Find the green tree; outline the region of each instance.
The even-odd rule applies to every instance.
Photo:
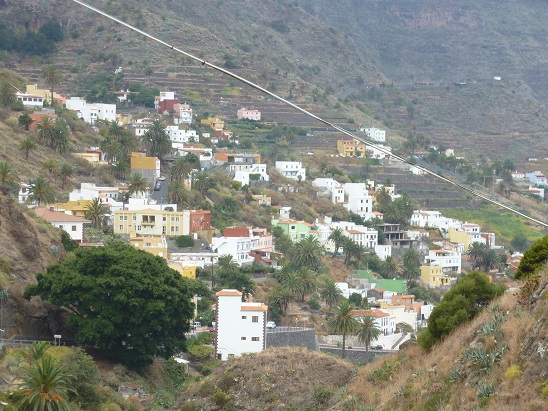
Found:
[[[530,245],[530,243],[526,236],[521,232],[520,232],[511,239],[510,245],[516,250],[520,252],[522,252],[526,250]]]
[[[421,258],[420,254],[414,249],[409,249],[404,253],[403,258],[404,276],[409,280],[417,278],[420,276],[420,272]]]
[[[148,184],[145,178],[139,173],[135,172],[129,177],[128,184],[128,192],[129,196],[138,193],[147,193],[149,189]]]
[[[515,278],[520,279],[524,279],[532,275],[545,266],[548,261],[548,236],[544,236],[543,238],[534,242],[530,248],[526,250],[516,273]]]
[[[74,175],[74,171],[72,166],[69,164],[65,162],[63,162],[60,166],[58,171],[57,173],[60,178],[61,178],[62,184],[62,189],[64,189],[65,188],[66,180],[70,178]]]
[[[494,249],[486,248],[482,254],[481,257],[481,262],[484,268],[485,273],[489,273],[489,272],[494,265],[496,265],[497,259],[497,254]]]
[[[55,363],[52,357],[42,357],[39,361],[28,367],[23,367],[19,379],[16,390],[11,397],[12,402],[17,410],[26,411],[34,411],[38,410],[51,411],[70,411],[70,407],[68,403],[69,394],[73,391],[71,387],[73,379],[66,371],[64,367]]]
[[[19,151],[24,152],[25,154],[25,160],[28,160],[29,152],[37,149],[37,145],[34,141],[30,136],[26,136],[19,144],[18,147]]]
[[[46,83],[50,86],[51,100],[52,107],[54,104],[53,98],[54,94],[54,86],[58,86],[62,80],[62,76],[58,68],[53,65],[49,65],[44,69],[42,73],[42,77]]]
[[[323,301],[328,305],[330,310],[332,309],[333,305],[337,304],[343,296],[342,291],[337,287],[335,282],[330,278],[325,279],[321,287],[320,294]]]
[[[353,306],[349,304],[347,300],[343,300],[338,307],[338,311],[335,316],[335,317],[330,320],[329,324],[334,333],[343,336],[342,343],[342,358],[345,358],[346,340],[346,335],[355,333],[358,329],[359,323],[352,315]]]
[[[389,193],[385,187],[383,186],[381,189],[377,191],[376,196],[376,202],[380,209],[382,209],[392,202],[392,199]]]
[[[3,107],[11,107],[13,103],[17,101],[15,89],[9,82],[3,81],[0,85],[0,105]]]
[[[342,228],[338,227],[331,232],[331,233],[327,239],[333,241],[334,245],[334,249],[333,258],[338,254],[338,251],[342,244],[345,237]]]
[[[295,244],[293,263],[299,267],[304,267],[312,269],[317,269],[320,264],[320,257],[321,245],[317,237],[310,235],[300,240],[300,241]]]
[[[127,177],[128,173],[131,171],[130,164],[128,161],[124,160],[118,160],[114,165],[113,163],[112,168],[115,173],[116,178],[123,180]]]
[[[19,115],[18,124],[24,127],[24,129],[28,131],[29,129],[30,124],[34,121],[29,115],[29,114],[25,112],[20,117]]]
[[[59,163],[54,159],[48,159],[42,163],[42,169],[46,169],[51,174],[55,171],[56,171],[59,166]]]
[[[174,161],[171,167],[170,171],[171,175],[171,179],[177,181],[185,180],[188,176],[193,168],[192,164],[183,157]]]
[[[363,307],[363,302],[364,300],[361,294],[356,292],[355,292],[351,294],[350,295],[348,299],[349,303],[356,307]]]
[[[229,272],[233,273],[239,270],[239,268],[238,263],[234,260],[232,255],[226,254],[219,256],[218,261],[218,270],[221,271]]]
[[[167,191],[167,197],[168,201],[173,203],[180,204],[182,203],[184,199],[187,194],[187,190],[182,182],[174,180],[169,183]]]
[[[175,242],[177,246],[177,247],[182,248],[189,247],[193,247],[195,243],[194,239],[189,235],[183,235],[175,237]]]
[[[478,261],[486,250],[486,245],[482,243],[477,242],[473,242],[469,247],[467,251],[468,256],[473,259],[473,268],[479,268]]]
[[[147,131],[143,134],[142,139],[145,148],[147,153],[151,156],[156,157],[161,157],[171,152],[172,146],[171,141],[165,130],[165,127],[160,120],[154,120],[149,127]]]
[[[419,335],[418,341],[424,348],[429,349],[437,342],[448,335],[460,325],[474,317],[495,298],[503,294],[506,286],[490,283],[486,275],[478,271],[473,271],[464,277],[444,295],[443,300],[435,307],[430,316],[427,329]]]
[[[317,287],[317,277],[316,273],[312,270],[308,268],[303,266],[296,273],[297,280],[299,284],[298,291],[301,297],[301,301],[304,302],[305,296],[312,293],[316,291]]]
[[[27,299],[36,295],[58,306],[65,307],[71,314],[67,324],[74,329],[76,340],[82,344],[96,345],[101,351],[131,368],[140,368],[151,363],[155,355],[168,359],[185,348],[184,332],[189,331],[189,323],[195,313],[191,300],[196,288],[194,281],[184,278],[176,271],[168,267],[165,259],[120,243],[112,243],[101,247],[80,248],[70,255],[61,263],[50,266],[45,273],[37,274],[37,284],[28,285],[23,296]]]
[[[86,205],[85,210],[85,218],[91,221],[92,227],[96,229],[101,229],[107,226],[109,218],[110,213],[108,209],[102,204],[98,198],[94,198],[91,202]]]
[[[382,332],[376,321],[374,317],[370,315],[366,315],[358,319],[359,327],[356,334],[360,342],[364,343],[366,347],[366,362],[369,362],[369,348],[372,342],[378,339]]]
[[[394,278],[397,276],[398,272],[398,266],[395,259],[391,256],[387,256],[384,261],[382,261],[380,266],[379,269],[381,275],[385,278]]]
[[[29,182],[29,195],[26,200],[32,203],[37,203],[37,205],[55,203],[55,197],[53,189],[49,181],[42,177],[43,176],[39,176]]]
[[[354,240],[349,237],[345,236],[342,242],[342,246],[345,256],[345,260],[344,262],[345,266],[348,266],[358,246],[358,244],[353,241]]]
[[[11,164],[6,161],[0,161],[0,192],[6,194],[18,187],[18,175],[11,165]]]
[[[54,140],[55,124],[52,118],[48,116],[44,116],[37,125],[35,130],[37,134],[38,140],[43,143],[51,146],[51,145]]]

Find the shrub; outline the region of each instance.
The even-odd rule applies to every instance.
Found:
[[[181,236],[177,236],[175,239],[176,244],[179,248],[192,247],[194,246],[195,242],[191,235],[182,235]]]
[[[320,385],[315,386],[312,393],[314,400],[318,403],[326,406],[330,399],[333,395],[333,391],[326,387],[320,384]]]
[[[217,406],[222,407],[226,405],[230,399],[230,397],[225,393],[221,391],[217,392],[213,395],[213,397],[214,401]]]
[[[523,373],[523,372],[518,365],[512,365],[506,370],[505,374],[505,378],[510,379],[515,378],[519,378]]]
[[[188,351],[191,356],[198,360],[203,360],[210,357],[213,353],[214,349],[211,347],[204,345],[198,344],[193,346],[188,350]]]
[[[200,409],[199,407],[194,401],[190,400],[181,405],[179,409],[181,411],[199,411]]]
[[[537,241],[525,252],[515,276],[518,279],[523,279],[533,274],[544,266],[548,260],[548,236],[544,236],[543,238]]]
[[[308,301],[308,303],[309,307],[314,310],[320,310],[321,306],[318,300],[314,298],[313,298]]]

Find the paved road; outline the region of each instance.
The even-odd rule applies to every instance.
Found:
[[[167,179],[164,181],[160,181],[160,190],[158,191],[153,191],[151,197],[154,200],[159,204],[163,204],[168,202],[166,200],[167,196],[167,193],[168,181]]]

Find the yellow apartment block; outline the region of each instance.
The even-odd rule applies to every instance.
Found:
[[[201,120],[201,124],[207,125],[211,127],[211,128],[215,130],[218,129],[224,129],[224,121],[218,118],[214,117],[213,118],[203,119]]]
[[[167,243],[164,236],[137,236],[136,232],[132,231],[130,235],[130,244],[136,248],[143,250],[152,254],[160,257],[167,258],[168,254]]]
[[[348,157],[359,156],[365,156],[366,148],[365,144],[354,140],[337,140],[337,149],[338,153]]]
[[[449,285],[451,281],[451,277],[444,274],[441,266],[433,265],[429,266],[421,266],[421,280],[426,283],[431,287],[437,287],[447,285]]]
[[[87,206],[92,203],[92,200],[71,200],[65,203],[58,203],[54,205],[49,205],[55,208],[53,210],[64,212],[70,211],[71,215],[80,217],[84,217],[87,210]]]
[[[172,211],[165,211],[150,209],[142,210],[122,210],[114,212],[114,234],[130,234],[134,232],[139,236],[161,236],[162,234],[169,236],[190,235],[190,210],[185,210],[176,212]]]
[[[454,227],[450,227],[448,231],[448,238],[450,242],[459,243],[463,244],[464,246],[464,250],[467,251],[472,243],[473,237],[470,232],[460,230],[456,230]]]
[[[196,266],[185,266],[181,264],[174,262],[168,264],[169,267],[179,272],[182,276],[186,278],[195,279],[196,277]]]

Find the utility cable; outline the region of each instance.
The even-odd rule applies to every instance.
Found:
[[[548,223],[541,221],[518,210],[497,200],[491,198],[479,192],[456,181],[450,179],[438,173],[395,154],[383,146],[373,144],[361,137],[355,135],[351,132],[314,114],[303,108],[260,86],[247,79],[214,64],[210,63],[203,59],[184,51],[127,23],[79,0],[71,0],[74,2],[86,8],[134,31],[176,52],[201,63],[204,66],[211,68],[235,79],[273,98],[338,131],[379,151],[397,160],[410,165],[436,178],[468,192],[473,195],[484,200],[514,213],[540,225],[548,228]]]

